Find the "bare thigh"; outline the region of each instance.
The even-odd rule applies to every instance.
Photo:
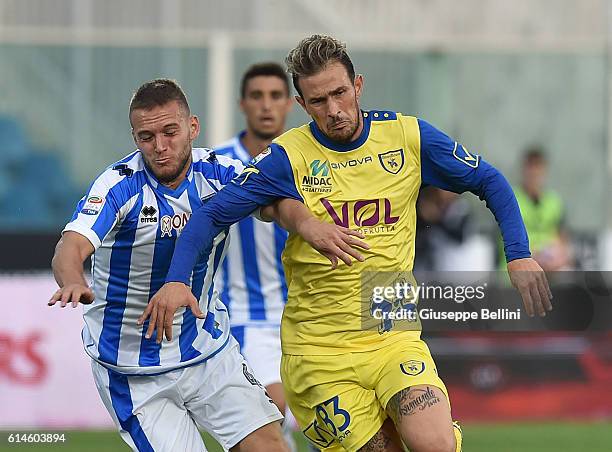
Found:
[[[359,450],[359,452],[403,452],[402,442],[394,424],[390,419],[386,419],[379,431],[362,447]]]
[[[393,421],[402,440],[412,452],[454,452],[456,447],[449,402],[441,389],[431,385],[418,385],[405,388],[394,395],[388,403],[386,409],[387,413]]]

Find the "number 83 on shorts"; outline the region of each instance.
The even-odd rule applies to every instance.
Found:
[[[314,421],[303,431],[306,437],[315,444],[321,447],[327,447],[331,445],[336,438],[340,442],[351,433],[349,429],[350,421],[350,414],[339,406],[339,397],[335,396],[330,399],[316,406],[315,409],[316,416]]]

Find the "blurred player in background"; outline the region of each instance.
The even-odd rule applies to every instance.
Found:
[[[458,262],[469,262],[473,269],[477,268],[477,254],[472,251],[474,247],[470,242],[476,231],[474,219],[468,200],[455,193],[433,187],[427,187],[421,190],[417,203],[417,228],[415,246],[415,258],[414,269],[422,271],[451,271],[459,267]]]
[[[287,451],[278,422],[282,416],[252,374],[229,331],[229,320],[225,307],[213,294],[212,281],[226,247],[226,240],[218,241],[211,256],[199,260],[190,277],[195,303],[176,313],[172,321],[179,339],[173,342],[159,343],[145,333],[149,324],[136,323],[149,299],[164,283],[176,240],[192,211],[200,207],[244,168],[241,162],[192,145],[200,130],[198,117],[191,115],[184,93],[174,81],[159,79],[141,85],[131,100],[129,117],[137,150],[106,169],[94,182],[64,230],[53,260],[53,271],[60,287],[48,304],[84,303],[84,322],[83,339],[86,352],[91,357],[94,379],[102,400],[127,444],[136,451],[197,451],[206,450],[197,426],[209,432],[226,448],[256,451]],[[83,263],[93,253],[93,290],[88,285],[83,274]]]
[[[275,223],[267,223],[248,216],[230,228],[231,239],[225,259],[216,276],[216,284],[222,300],[229,310],[232,333],[239,343],[241,351],[253,369],[255,376],[260,381],[285,417],[284,426],[287,442],[293,442],[291,433],[296,426],[294,418],[285,411],[286,404],[280,374],[281,347],[280,342],[280,325],[282,313],[287,297],[287,288],[281,258],[287,236],[287,232]],[[292,107],[288,77],[282,66],[272,62],[254,64],[243,74],[240,86],[240,107],[246,119],[246,128],[230,140],[214,148],[217,154],[240,160],[245,165],[269,145],[272,140],[284,132],[286,119]]]
[[[281,328],[283,358],[281,368],[288,404],[309,440],[324,450],[400,451],[404,442],[411,451],[455,451],[461,448],[461,434],[452,422],[448,394],[419,331],[380,331],[363,329],[361,279],[363,270],[396,273],[410,272],[414,256],[415,206],[420,184],[430,184],[456,192],[471,191],[483,198],[495,215],[503,234],[510,278],[520,291],[528,313],[545,315],[546,308],[551,310],[549,289],[542,269],[530,257],[527,236],[514,195],[504,177],[493,167],[423,120],[384,110],[361,111],[359,104],[364,78],[356,74],[344,45],[331,37],[315,35],[302,41],[286,57],[300,104],[314,121],[278,137],[243,173],[194,214],[177,243],[166,285],[150,301],[145,318],[161,307],[165,313],[193,302],[189,277],[201,252],[208,256],[218,231],[258,208],[285,197],[304,202],[310,213],[297,206],[286,220],[291,232],[283,256],[289,291]],[[331,221],[342,227],[356,227],[365,235],[370,249],[364,250],[365,260],[330,272],[326,261],[317,252],[316,235],[303,234],[304,222],[311,223],[310,212],[324,224]]]
[[[540,147],[533,147],[526,150],[523,156],[521,172],[521,186],[514,189],[530,240],[530,245],[534,258],[542,267],[546,271],[567,270],[572,268],[573,262],[569,236],[564,223],[565,215],[563,202],[560,196],[552,190],[546,188],[548,169],[548,163],[546,155]]]

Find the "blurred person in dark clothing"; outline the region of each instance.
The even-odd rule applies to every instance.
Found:
[[[455,193],[432,187],[427,187],[421,190],[417,204],[417,223],[415,268],[424,271],[448,271],[459,268],[470,270],[490,270],[494,264],[493,255],[493,247],[490,241],[483,236],[478,234],[478,230],[469,201]]]

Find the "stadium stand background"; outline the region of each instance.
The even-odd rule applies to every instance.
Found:
[[[74,326],[44,308],[54,284],[48,281],[49,262],[60,231],[89,182],[103,167],[133,150],[127,115],[129,96],[140,83],[159,76],[176,78],[187,91],[193,111],[202,118],[203,131],[197,144],[210,147],[230,137],[243,122],[237,107],[237,87],[241,72],[254,61],[280,60],[300,38],[315,32],[330,33],[346,41],[358,72],[366,74],[363,107],[393,109],[425,118],[498,166],[514,182],[518,182],[520,151],[530,144],[544,144],[551,161],[550,184],[566,201],[568,223],[587,269],[612,269],[612,114],[612,53],[611,2],[607,0],[461,0],[387,0],[383,2],[352,0],[267,1],[161,0],[0,0],[0,250],[0,264],[3,295],[23,305],[0,324],[1,339],[14,336],[2,350],[5,369],[0,375],[0,390],[15,388],[24,399],[45,396],[55,383],[47,381],[43,390],[34,386],[54,373],[50,363],[43,374],[29,381],[31,391],[21,390],[22,379],[9,377],[6,356],[32,338],[42,322],[22,319],[43,316],[75,333],[71,350],[79,354],[79,313],[70,313]],[[540,338],[544,343],[478,338],[461,342],[459,355],[453,338],[437,338],[431,343],[435,355],[472,356],[483,347],[493,355],[503,348],[505,356],[523,357],[542,344],[541,354],[531,358],[536,361],[548,353],[570,356],[576,379],[589,374],[584,366],[611,338],[561,337]],[[491,382],[503,367],[481,359],[474,384],[469,369],[447,366],[457,374],[450,384],[463,391],[456,403],[471,404],[470,391],[495,389]],[[597,381],[609,385],[612,373],[595,362]],[[476,208],[483,231],[493,229],[487,210]],[[289,121],[293,127],[308,119],[299,108],[294,108]],[[25,420],[23,426],[48,425],[48,414]],[[39,337],[36,348],[62,348],[62,342],[46,343]],[[525,405],[511,408],[509,418],[523,418]],[[612,408],[599,410],[601,417],[612,417]],[[85,424],[58,421],[60,426]],[[537,378],[528,365],[523,372]],[[21,330],[33,328],[29,337]],[[39,354],[50,361],[54,355]]]
[[[189,94],[193,108],[203,118],[202,146],[220,142],[231,135],[242,119],[236,107],[236,86],[242,69],[255,60],[280,59],[297,40],[313,31],[332,33],[347,41],[358,70],[366,74],[365,107],[387,108],[422,116],[484,155],[513,179],[518,175],[517,155],[526,145],[542,142],[552,155],[551,181],[567,203],[569,228],[602,243],[610,226],[610,204],[605,196],[610,187],[609,113],[609,69],[606,0],[519,1],[515,2],[472,0],[459,3],[443,1],[388,1],[383,3],[360,1],[336,1],[333,13],[326,2],[274,1],[239,2],[189,1],[131,1],[5,0],[0,3],[0,88],[3,94],[0,112],[5,121],[18,123],[16,127],[3,125],[0,133],[7,150],[2,153],[0,171],[11,173],[1,181],[0,227],[3,231],[20,230],[57,231],[69,214],[68,199],[75,201],[101,167],[129,152],[133,147],[126,119],[127,103],[133,89],[145,80],[161,75],[178,79]],[[11,179],[25,180],[10,168],[40,153],[54,169],[46,183],[46,200],[26,189],[18,208],[9,189]],[[306,118],[296,107],[289,124],[300,125]],[[601,250],[598,262],[611,266]],[[38,206],[39,212],[26,206]]]

